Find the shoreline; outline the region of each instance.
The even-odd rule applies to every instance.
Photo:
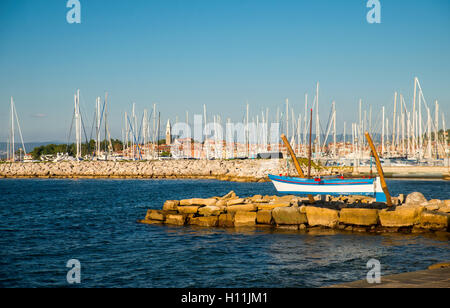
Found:
[[[98,161],[68,162],[8,163],[0,163],[0,178],[52,178],[61,179],[65,178],[92,179],[211,179],[234,182],[269,182],[268,174],[287,174],[291,176],[297,176],[293,165],[289,160],[283,159],[281,160],[235,160],[231,161],[221,160],[208,161],[204,160],[181,160],[159,161],[128,162]],[[448,167],[417,166],[409,167],[383,167],[386,179],[425,179],[450,180],[450,173]],[[360,167],[355,169],[351,168],[340,169],[336,168],[329,168],[311,171],[314,176],[321,176],[341,174],[348,178],[370,176],[370,167]],[[376,176],[376,170],[372,173]]]

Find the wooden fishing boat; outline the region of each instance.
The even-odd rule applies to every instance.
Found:
[[[368,142],[375,159],[379,177],[374,178],[372,177],[368,178],[346,179],[343,177],[333,177],[311,178],[311,160],[312,148],[311,144],[312,126],[312,114],[313,110],[311,108],[311,114],[309,144],[308,168],[306,177],[288,140],[284,134],[281,137],[293,161],[299,177],[293,177],[269,175],[270,179],[279,193],[307,195],[311,203],[314,203],[314,195],[329,195],[338,196],[359,195],[375,197],[377,202],[386,202],[388,206],[392,206],[392,200],[384,178],[384,174],[378,154],[371,138],[368,132],[364,133]]]
[[[379,177],[373,178],[364,178],[344,179],[343,177],[317,178],[311,179],[305,178],[281,176],[269,175],[269,179],[271,180],[278,192],[285,194],[310,195],[323,195],[342,196],[357,195],[375,197],[377,202],[386,202],[387,200],[386,196],[382,189],[381,182]]]

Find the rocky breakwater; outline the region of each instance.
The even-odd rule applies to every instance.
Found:
[[[274,174],[286,173],[286,162],[283,160],[244,160],[223,161],[215,160],[211,161],[201,160],[158,160],[154,161],[130,162],[96,161],[68,162],[13,163],[0,163],[0,177],[11,178],[25,177],[50,178],[186,178],[209,179],[216,179],[228,181],[249,182],[267,181],[267,175],[271,173]]]
[[[298,230],[311,233],[327,230],[350,232],[388,233],[437,233],[450,237],[450,200],[428,200],[420,193],[413,193],[407,196],[401,195],[393,198],[395,206],[389,209],[385,203],[378,203],[372,198],[355,196],[351,197],[335,197],[327,196],[326,201],[321,201],[318,195],[315,203],[311,204],[308,199],[295,196],[267,196],[257,195],[246,198],[239,197],[233,191],[224,196],[204,199],[169,200],[164,203],[162,210],[149,209],[144,220],[138,220],[142,224],[160,224],[181,226],[188,225],[207,227],[222,227],[226,228],[247,227],[264,227],[291,230]]]

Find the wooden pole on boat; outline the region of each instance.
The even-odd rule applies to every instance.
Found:
[[[299,175],[303,178],[305,177],[304,174],[292,148],[288,141],[286,136],[283,134],[282,133],[281,138],[285,144],[288,151],[294,163],[296,169]]]
[[[382,188],[386,196],[388,206],[391,207],[392,205],[392,201],[384,176],[384,174],[380,160],[375,147],[373,143],[372,139],[369,133],[367,132],[366,131],[365,135],[370,147],[376,163],[378,174],[379,174]]]
[[[305,176],[301,167],[296,157],[294,152],[285,135],[283,134],[282,133],[281,138],[285,144],[288,151],[294,163],[296,169],[298,173],[301,178],[305,178]],[[311,204],[315,203],[314,197],[312,195],[308,195],[309,201]]]

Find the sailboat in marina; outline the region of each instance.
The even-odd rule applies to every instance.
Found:
[[[12,162],[19,161],[23,160],[21,156],[23,152],[23,159],[27,155],[21,129],[17,112],[13,97],[11,97],[10,104],[10,118],[9,133],[7,147],[7,160]],[[19,157],[17,157],[17,149],[15,141],[15,137],[16,125],[18,130],[22,147],[18,149],[19,151]]]

